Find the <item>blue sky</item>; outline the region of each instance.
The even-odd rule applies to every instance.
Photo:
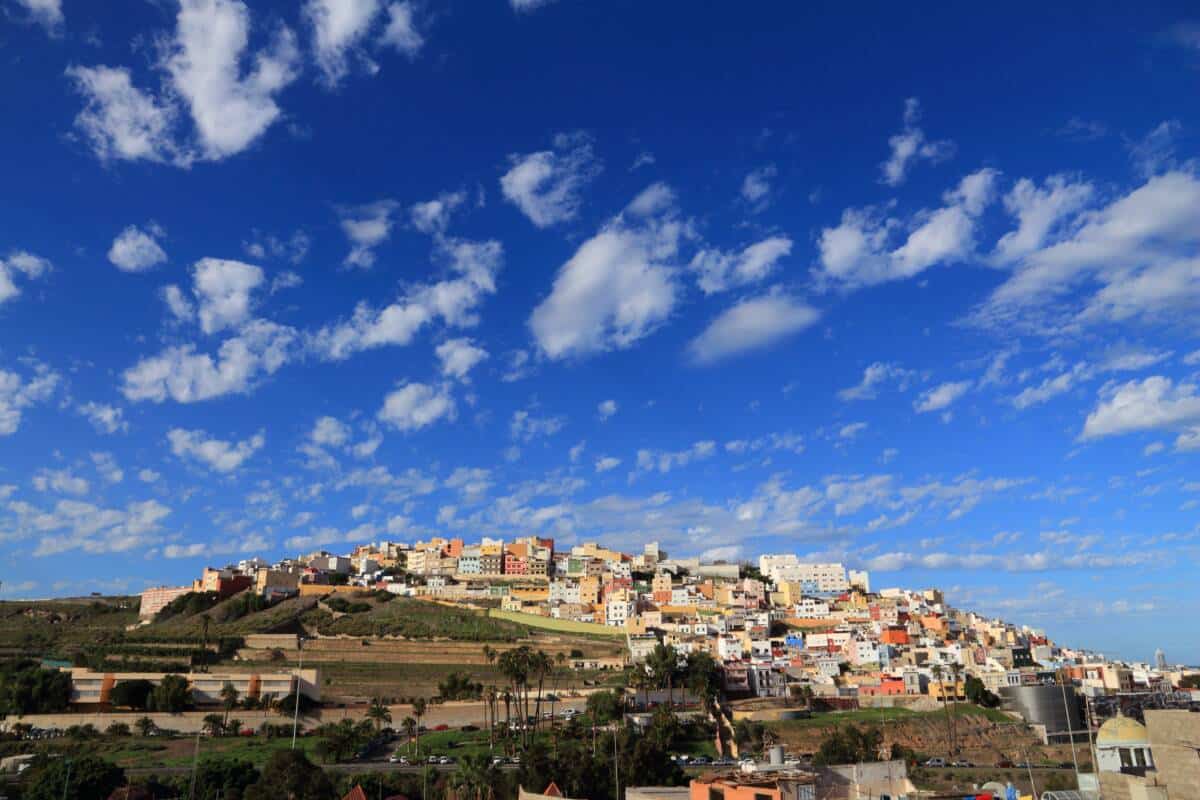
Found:
[[[881,5],[869,14],[791,4],[329,0],[305,2],[0,0],[0,175],[0,568],[4,597],[137,590],[252,554],[274,557],[380,539],[546,533],[565,545],[593,538],[631,549],[656,539],[673,554],[736,558],[784,550],[872,569],[874,585],[944,586],[953,602],[1044,628],[1066,642],[1145,659],[1160,645],[1171,658],[1200,660],[1195,639],[1181,635],[1200,608],[1196,585],[1200,379],[1200,180],[1195,163],[1200,22],[1183,3],[1096,12],[1089,6],[940,9],[936,17]]]

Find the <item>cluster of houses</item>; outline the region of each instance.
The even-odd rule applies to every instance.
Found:
[[[461,539],[437,537],[410,545],[393,542],[365,544],[342,556],[321,551],[271,564],[256,558],[220,569],[209,568],[189,586],[149,588],[142,596],[141,615],[147,621],[175,598],[188,592],[211,591],[223,597],[251,588],[269,598],[370,590],[492,607],[531,620],[550,618],[625,636],[632,664],[641,661],[661,642],[681,653],[707,651],[723,666],[726,693],[732,696],[784,697],[802,694],[836,705],[870,704],[877,698],[944,701],[967,699],[967,677],[974,676],[989,692],[1012,696],[1020,707],[1022,688],[1067,682],[1087,695],[1173,690],[1185,673],[1164,665],[1130,665],[1054,644],[1042,631],[948,606],[940,590],[872,589],[867,571],[848,570],[840,563],[809,563],[791,554],[763,554],[754,565],[671,558],[654,542],[632,555],[589,542],[558,551],[552,539],[531,536],[509,541],[486,538],[469,545]]]

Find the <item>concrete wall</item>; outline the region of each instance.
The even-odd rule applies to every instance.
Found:
[[[490,609],[489,616],[493,618],[509,621],[533,627],[566,633],[574,633],[618,637],[623,637],[627,634],[625,628],[608,626],[527,614]]]
[[[1170,800],[1200,798],[1200,739],[1200,714],[1182,710],[1147,710],[1144,715],[1159,783],[1165,784]]]

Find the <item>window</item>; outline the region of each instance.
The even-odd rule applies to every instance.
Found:
[[[1119,748],[1119,755],[1122,768],[1123,767],[1132,767],[1133,763],[1130,748]]]
[[[708,796],[709,800],[724,800],[724,794],[723,789],[718,788],[714,787],[710,787]]]
[[[1137,748],[1134,752],[1136,760],[1136,765],[1139,767],[1147,767],[1146,751],[1141,748]]]
[[[768,794],[760,793],[755,793],[754,800],[773,800],[772,795]]]

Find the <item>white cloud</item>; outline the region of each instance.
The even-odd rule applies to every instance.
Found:
[[[147,468],[143,468],[138,473],[138,479],[143,482],[149,484],[157,482],[162,477],[159,473],[153,470]]]
[[[1017,409],[1023,409],[1046,402],[1052,398],[1068,392],[1080,384],[1104,373],[1134,371],[1140,371],[1170,358],[1171,352],[1162,352],[1122,349],[1112,351],[1101,363],[1078,362],[1069,369],[1046,379],[1034,386],[1027,387],[1015,396],[1011,401]]]
[[[309,337],[308,345],[321,359],[342,360],[360,351],[388,345],[407,346],[421,328],[439,319],[452,327],[472,327],[480,321],[475,311],[486,295],[496,292],[495,277],[503,262],[503,249],[497,241],[476,242],[438,238],[437,245],[438,256],[447,261],[453,277],[431,284],[413,285],[402,298],[378,311],[362,302],[349,320],[325,326]]]
[[[968,381],[946,382],[922,393],[914,403],[914,409],[919,413],[926,413],[939,410],[946,409],[964,395],[972,387],[972,382]]]
[[[59,375],[46,367],[38,366],[33,376],[27,379],[17,373],[0,369],[0,436],[12,435],[18,431],[24,411],[33,406],[46,401],[51,397],[60,380]]]
[[[1175,384],[1170,378],[1156,375],[1118,385],[1107,386],[1101,392],[1101,401],[1087,417],[1079,438],[1085,441],[1110,436],[1150,430],[1175,430],[1181,432],[1175,443],[1177,450],[1191,450],[1200,440],[1200,397],[1194,384],[1186,383]]]
[[[903,130],[887,140],[891,151],[889,158],[881,164],[882,182],[890,186],[897,186],[903,183],[911,166],[918,160],[926,160],[936,163],[946,160],[954,154],[954,144],[949,141],[929,141],[918,124],[920,117],[920,106],[918,98],[908,98],[905,102],[905,108],[903,120]]]
[[[965,176],[958,186],[943,195],[944,207],[917,213],[908,225],[909,232],[903,244],[889,251],[892,234],[904,226],[898,219],[883,217],[874,209],[845,209],[839,226],[823,229],[818,241],[822,277],[848,288],[858,288],[912,277],[935,265],[969,261],[974,255],[977,218],[991,201],[998,172],[986,168]]]
[[[121,483],[124,479],[124,472],[119,465],[111,453],[103,452],[91,452],[91,457],[94,465],[98,473],[105,481],[111,484]]]
[[[607,399],[598,404],[597,411],[601,421],[606,421],[617,413],[618,409],[618,405],[615,400]]]
[[[193,290],[198,302],[198,314],[202,330],[209,334],[229,328],[236,328],[249,319],[252,311],[252,292],[263,284],[265,277],[261,268],[238,261],[205,258],[195,263],[193,270]]]
[[[581,245],[574,255],[560,268],[549,296],[532,312],[528,323],[542,352],[554,360],[628,347],[660,326],[674,309],[679,290],[676,278],[677,268],[671,264],[678,254],[680,239],[689,234],[686,226],[674,217],[674,194],[663,184],[654,184],[638,196],[627,209]]]
[[[1200,240],[1200,179],[1186,172],[1170,172],[1155,177],[1100,209],[1082,211],[1063,227],[1067,235],[1050,241],[1017,261],[1011,275],[971,317],[976,323],[994,327],[1020,327],[1053,332],[1081,324],[1120,321],[1141,317],[1160,320],[1173,315],[1182,315],[1200,306],[1200,259],[1195,258],[1195,246]],[[1100,287],[1081,308],[1065,296],[1080,287]]]
[[[751,207],[756,213],[766,208],[770,201],[771,189],[771,180],[777,176],[779,170],[773,165],[766,166],[753,170],[744,177],[741,187],[741,196]]]
[[[474,345],[470,338],[457,338],[448,340],[438,345],[435,349],[436,354],[441,364],[441,371],[444,376],[466,381],[471,370],[480,363],[489,357],[487,351]]]
[[[361,61],[366,59],[365,53],[356,53],[358,46],[364,38],[381,7],[379,0],[308,0],[303,7],[304,17],[313,30],[313,46],[318,66],[325,84],[331,87],[336,86],[349,70],[348,59],[357,56]]]
[[[347,443],[351,436],[350,427],[333,417],[326,416],[318,419],[309,435],[310,441],[316,445],[323,446],[341,447]]]
[[[51,263],[47,260],[23,251],[14,251],[6,258],[0,258],[0,305],[20,295],[21,291],[15,280],[16,276],[21,275],[25,279],[32,280],[42,277],[52,269]]]
[[[1018,228],[1003,235],[997,243],[993,256],[1000,264],[1011,263],[1038,249],[1058,232],[1063,221],[1086,206],[1092,197],[1094,189],[1090,183],[1072,181],[1065,175],[1054,175],[1046,179],[1041,188],[1027,178],[1021,178],[1003,198],[1004,208],[1018,220]]]
[[[155,500],[131,502],[123,509],[108,509],[78,500],[63,499],[58,501],[50,511],[23,504],[14,510],[17,515],[15,535],[40,537],[34,556],[39,557],[77,550],[89,553],[126,552],[137,549],[145,549],[157,543],[155,535],[160,529],[162,520],[171,513],[171,509]]]
[[[517,12],[529,12],[547,6],[557,0],[510,0],[510,4],[513,10]]]
[[[562,430],[566,423],[565,417],[536,417],[526,410],[519,410],[514,412],[510,422],[510,434],[513,439],[520,442],[528,442],[537,437],[551,436]]]
[[[176,285],[167,285],[162,290],[162,298],[172,315],[181,322],[191,322],[195,316],[195,307],[180,288]]]
[[[199,463],[214,471],[225,474],[236,470],[266,444],[263,432],[257,433],[250,438],[242,441],[229,442],[213,438],[203,431],[175,428],[168,431],[167,437],[173,454],[182,459],[190,459]]]
[[[353,207],[339,209],[340,226],[352,245],[352,249],[343,261],[344,265],[367,269],[373,266],[375,261],[375,249],[389,238],[395,222],[394,215],[399,205],[394,200],[386,199],[372,203]]]
[[[169,398],[181,403],[197,402],[233,393],[248,394],[261,374],[273,374],[291,358],[297,335],[294,329],[264,320],[254,320],[241,328],[237,335],[222,342],[216,358],[206,353],[197,353],[193,345],[172,346],[156,356],[145,357],[122,374],[122,393],[128,400],[162,402]]]
[[[108,434],[127,431],[130,425],[125,421],[122,409],[115,406],[93,402],[90,402],[77,406],[77,411],[89,420],[97,432]]]
[[[864,369],[863,377],[859,384],[839,391],[837,396],[844,401],[868,399],[874,399],[877,395],[879,387],[889,382],[896,382],[902,391],[906,390],[916,375],[913,371],[905,369],[894,363],[882,362],[874,362]]]
[[[839,432],[839,437],[843,439],[854,439],[863,431],[868,427],[868,423],[864,422],[857,422],[844,425]]]
[[[51,34],[57,34],[65,20],[62,10],[62,0],[16,0],[17,4],[23,7],[28,13],[31,20],[41,25]]]
[[[175,106],[162,104],[156,97],[133,86],[130,71],[124,68],[72,66],[66,73],[73,81],[78,92],[84,96],[85,106],[76,117],[75,123],[100,161],[118,160],[165,162],[188,159],[178,153],[172,133],[178,114]]]
[[[705,294],[720,292],[733,287],[742,286],[761,281],[773,272],[780,260],[791,254],[793,243],[790,238],[782,236],[772,236],[745,248],[739,253],[714,249],[707,249],[697,252],[688,267],[698,274],[697,283]]]
[[[238,153],[251,146],[282,114],[273,97],[299,75],[299,54],[294,33],[284,25],[277,28],[270,46],[253,54],[249,53],[250,11],[240,0],[181,0],[174,42],[163,66],[170,76],[173,88],[188,105],[204,158],[218,160]],[[253,69],[243,75],[243,63],[253,64]]]
[[[776,293],[745,300],[722,312],[707,328],[688,345],[691,359],[700,364],[710,364],[741,353],[770,346],[813,325],[820,318],[820,312],[800,300]]]
[[[249,49],[250,12],[241,0],[181,0],[173,38],[161,37],[159,68],[165,79],[159,92],[145,91],[134,86],[128,68],[71,66],[67,71],[86,103],[74,122],[99,158],[164,162],[187,168],[197,159],[220,160],[243,151],[259,139],[282,114],[274,97],[298,77],[300,56],[293,31],[280,24],[268,46],[252,53]],[[193,139],[181,139],[178,129],[181,106],[186,106],[194,127]]]
[[[1129,144],[1130,155],[1137,170],[1143,177],[1148,178],[1167,170],[1175,168],[1175,141],[1183,126],[1176,120],[1168,120],[1159,124],[1140,140]]]
[[[437,387],[415,382],[406,384],[387,395],[383,406],[378,413],[379,420],[401,431],[407,432],[422,429],[442,419],[453,421],[456,416],[456,405],[446,386]]]
[[[114,240],[108,252],[108,260],[122,270],[128,272],[144,272],[166,261],[168,256],[156,240],[155,236],[161,236],[161,232],[154,225],[148,226],[148,232],[131,225],[125,228]]]
[[[248,255],[259,260],[268,258],[283,259],[295,265],[303,261],[312,245],[311,237],[303,229],[297,229],[288,237],[284,238],[271,234],[265,234],[255,228],[249,240],[243,242],[243,248]]]
[[[686,466],[694,462],[705,460],[712,457],[716,452],[716,442],[709,440],[702,440],[694,443],[690,448],[679,451],[658,451],[647,449],[637,450],[637,472],[656,471],[666,474],[676,468]]]
[[[466,192],[461,191],[450,193],[442,193],[435,199],[414,204],[409,211],[412,224],[418,231],[428,234],[436,234],[445,232],[454,211],[460,207],[466,200]]]
[[[90,492],[90,484],[86,479],[73,475],[67,470],[52,470],[42,469],[32,477],[31,483],[37,491],[82,496]]]
[[[380,43],[390,46],[410,58],[414,58],[424,45],[424,39],[415,26],[413,2],[407,1],[392,3],[388,6],[388,21]]]
[[[596,460],[594,468],[597,473],[601,473],[609,471],[618,467],[621,463],[621,459],[613,457],[601,457]]]
[[[509,155],[510,169],[499,179],[503,196],[514,204],[540,229],[575,218],[581,204],[581,193],[588,183],[598,175],[601,168],[594,156],[590,137],[580,133],[572,134],[558,134],[554,139],[554,149],[523,155]]]

